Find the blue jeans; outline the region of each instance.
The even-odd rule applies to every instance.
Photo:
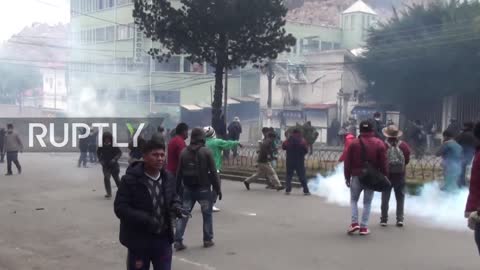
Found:
[[[213,199],[213,194],[210,188],[198,187],[200,188],[193,188],[185,186],[183,190],[183,208],[187,209],[191,212],[196,202],[200,203],[203,219],[203,241],[211,241],[213,238],[213,219],[212,215]],[[188,221],[188,217],[186,218],[182,218],[177,220],[176,228],[175,241],[178,242],[182,242]]]
[[[363,212],[360,224],[361,227],[364,228],[368,227],[368,223],[370,215],[371,209],[371,205],[374,195],[374,190],[365,189],[361,183],[358,177],[354,176],[351,180],[350,192],[351,194],[351,209],[352,217],[351,219],[352,223],[358,223],[358,218],[359,214],[358,207],[358,202],[360,195],[363,190],[364,194],[364,202]]]
[[[147,249],[129,249],[127,257],[127,270],[150,270],[150,263],[152,264],[154,270],[171,270],[172,260],[172,248],[169,241],[166,237],[154,241],[153,245]]]

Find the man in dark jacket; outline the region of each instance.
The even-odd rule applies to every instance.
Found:
[[[463,156],[461,176],[460,176],[458,186],[463,187],[467,186],[466,172],[467,168],[471,163],[475,154],[476,147],[478,146],[478,142],[474,135],[473,131],[474,127],[474,122],[465,122],[464,127],[461,133],[456,137],[456,141],[461,145],[463,152]]]
[[[4,163],[5,149],[5,140],[6,132],[4,128],[2,127],[0,127],[0,163]]]
[[[148,269],[152,263],[154,270],[170,270],[172,263],[173,223],[176,217],[181,217],[182,211],[180,207],[180,202],[176,193],[176,185],[175,178],[164,170],[163,166],[165,161],[165,146],[149,141],[143,147],[143,161],[132,163],[122,178],[114,203],[114,210],[116,215],[120,220],[120,242],[128,249],[127,264],[127,270],[139,269],[144,270]]]
[[[97,157],[96,153],[98,142],[98,131],[93,128],[93,126],[92,125],[90,134],[88,138],[88,150],[89,162],[92,163],[92,164],[97,162]]]
[[[382,193],[381,214],[381,219],[380,223],[384,228],[388,223],[388,219],[389,203],[392,189],[394,190],[396,201],[396,215],[397,221],[396,225],[399,227],[404,227],[404,212],[405,190],[406,180],[405,182],[406,167],[409,163],[411,153],[409,145],[405,142],[398,139],[404,134],[395,125],[391,125],[383,129],[383,135],[387,138],[386,142],[387,152],[387,158],[389,174],[388,177],[392,185]]]
[[[83,163],[83,167],[86,168],[87,166],[87,156],[88,150],[89,138],[87,137],[83,138],[80,138],[79,140],[79,144],[80,156],[78,162],[78,167],[80,168],[82,165]],[[87,132],[85,128],[83,128],[80,130],[80,134],[82,135],[86,135],[86,131]]]
[[[270,181],[274,188],[278,191],[285,189],[281,184],[281,183],[276,172],[272,166],[271,163],[274,155],[273,142],[276,138],[276,134],[272,132],[269,132],[265,140],[261,143],[257,161],[257,172],[248,178],[244,180],[244,184],[247,190],[250,190],[250,183],[254,181],[259,177],[264,177]]]
[[[286,165],[287,175],[286,182],[286,195],[290,194],[292,187],[291,183],[295,171],[302,185],[303,189],[304,195],[310,195],[309,189],[307,185],[306,177],[305,160],[305,156],[308,152],[308,146],[299,129],[294,129],[292,133],[288,139],[282,144],[282,149],[286,151]]]
[[[385,125],[384,124],[382,121],[380,112],[376,112],[375,111],[373,120],[371,120],[373,125],[373,130],[376,137],[383,141],[385,139],[383,135],[382,131]]]
[[[5,148],[7,159],[7,172],[6,176],[10,176],[13,174],[12,169],[12,163],[14,163],[17,168],[19,175],[22,171],[22,167],[18,159],[18,152],[23,151],[23,144],[18,134],[15,132],[13,124],[9,123],[7,126],[7,132],[5,136]]]
[[[359,230],[361,235],[368,235],[370,232],[368,228],[368,224],[371,208],[371,204],[374,195],[374,191],[366,188],[360,182],[360,177],[365,166],[365,162],[362,158],[362,153],[363,149],[362,144],[363,143],[365,147],[365,155],[368,162],[376,169],[386,177],[388,173],[385,143],[376,137],[374,131],[372,121],[362,121],[360,124],[360,134],[359,138],[353,141],[347,151],[344,163],[344,172],[346,181],[346,185],[350,188],[351,198],[351,213],[352,211],[351,225],[348,231],[349,235]],[[358,221],[358,203],[359,197],[362,191],[364,192],[364,203],[363,212],[360,225]]]
[[[212,152],[205,146],[205,134],[203,129],[195,128],[191,134],[191,143],[180,155],[177,173],[177,191],[182,197],[183,208],[191,212],[196,202],[200,203],[203,219],[203,240],[205,249],[214,245],[213,238],[213,204],[215,199],[213,194],[217,195],[220,201],[222,198],[220,180],[218,176]],[[175,243],[174,247],[178,251],[188,248],[183,244],[183,238],[188,220],[188,216],[178,220],[176,228]],[[214,191],[212,194],[212,186]]]
[[[238,141],[240,140],[240,136],[242,132],[242,125],[241,125],[239,117],[235,117],[233,122],[228,126],[228,140],[234,141]],[[235,159],[238,155],[238,151],[236,146],[234,149],[233,147],[233,156]],[[229,150],[225,150],[226,154],[227,152],[227,158],[228,156]]]
[[[467,218],[473,215],[477,215],[477,220],[474,225],[475,233],[475,239],[479,253],[480,253],[480,223],[479,219],[480,209],[480,146],[477,146],[472,168],[468,199],[467,200],[465,212],[465,217]],[[477,140],[480,140],[480,121],[474,126],[474,135]]]
[[[106,198],[108,199],[112,197],[110,178],[112,176],[118,188],[120,186],[120,182],[119,177],[120,169],[118,161],[122,154],[120,148],[112,146],[113,138],[111,132],[105,132],[102,137],[103,146],[98,147],[97,152],[98,159],[102,167],[103,172],[104,176],[104,183],[106,191],[105,199]]]

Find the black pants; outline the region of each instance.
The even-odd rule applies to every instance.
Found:
[[[171,270],[172,260],[172,248],[169,241],[165,236],[165,238],[154,240],[153,246],[149,248],[145,249],[129,249],[127,257],[127,270],[150,270],[150,264],[152,264],[154,270]]]
[[[20,164],[18,160],[18,151],[13,151],[11,152],[7,152],[7,174],[12,174],[12,162],[14,163],[18,171],[18,173],[21,173],[22,169]]]
[[[5,152],[4,144],[0,144],[0,162],[2,163],[4,162]]]
[[[305,164],[300,162],[296,164],[287,164],[287,169],[286,188],[286,192],[291,192],[292,186],[292,179],[295,171],[303,188],[303,192],[305,193],[309,193],[309,190],[306,179],[306,173]]]
[[[87,153],[86,151],[82,151],[81,150],[80,155],[78,162],[78,167],[80,167],[83,163],[83,167],[86,167],[87,163]]]
[[[96,163],[97,161],[97,156],[96,151],[97,150],[93,149],[88,151],[89,161],[91,163]]]
[[[111,166],[104,166],[102,167],[104,176],[104,183],[107,196],[108,195],[112,195],[110,179],[112,176],[118,188],[120,184],[120,182],[119,175],[120,171],[118,162],[115,165]]]
[[[396,178],[392,179],[391,178],[392,186],[382,193],[381,214],[381,222],[387,222],[388,220],[389,203],[392,189],[393,189],[395,194],[396,202],[397,207],[396,212],[397,221],[403,222],[404,218],[404,213],[405,191],[405,177]]]

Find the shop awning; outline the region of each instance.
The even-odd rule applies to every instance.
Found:
[[[185,109],[189,111],[199,111],[203,109],[202,107],[195,105],[184,105],[180,106],[184,109]]]

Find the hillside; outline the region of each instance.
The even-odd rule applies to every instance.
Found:
[[[290,10],[287,16],[287,20],[292,21],[313,24],[337,26],[340,20],[340,14],[357,0],[286,0],[286,5]],[[428,3],[436,0],[365,0],[363,1],[375,9],[381,18],[387,18],[391,16],[392,12],[392,6],[402,9],[401,8],[406,5]]]

